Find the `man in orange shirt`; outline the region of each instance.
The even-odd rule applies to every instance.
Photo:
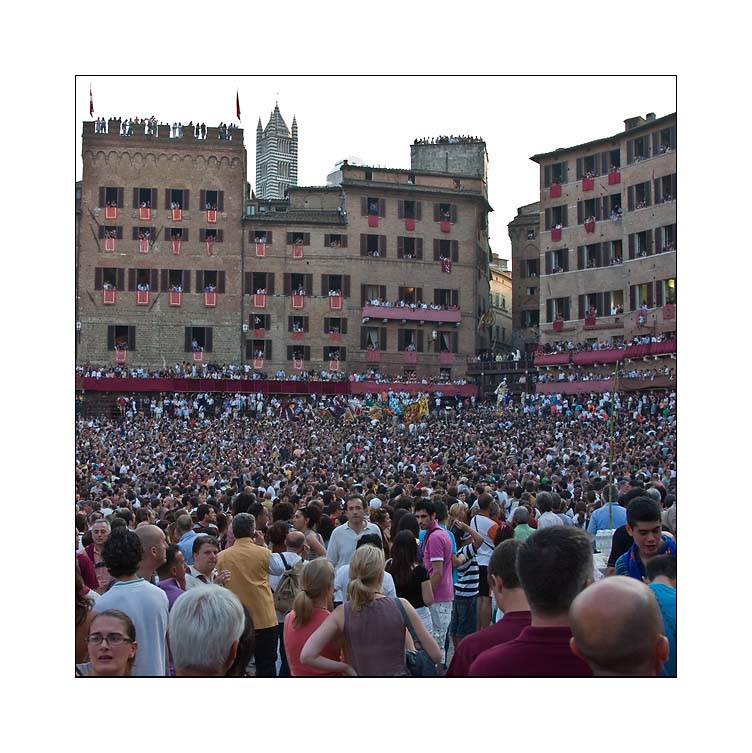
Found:
[[[277,617],[269,582],[269,575],[283,575],[285,566],[276,557],[271,559],[271,552],[264,544],[263,535],[255,530],[255,517],[248,513],[240,513],[233,518],[232,528],[235,539],[234,545],[220,553],[217,560],[217,569],[228,570],[231,575],[225,586],[235,594],[251,614],[255,630],[256,642],[255,659],[257,677],[276,677],[277,631]]]

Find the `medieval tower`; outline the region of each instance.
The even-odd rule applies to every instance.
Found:
[[[261,199],[280,199],[285,197],[285,193],[289,186],[296,186],[298,175],[298,129],[295,117],[293,119],[291,132],[280,113],[277,102],[265,129],[263,128],[259,117],[256,134],[256,196]]]

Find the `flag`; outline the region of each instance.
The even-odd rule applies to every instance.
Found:
[[[237,90],[236,91],[236,108],[237,118],[239,122],[241,119],[241,113],[239,101],[239,94]]]
[[[92,93],[91,84],[90,85],[90,117],[93,116],[94,112],[93,97]]]

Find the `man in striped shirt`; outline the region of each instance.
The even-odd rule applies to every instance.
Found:
[[[476,612],[479,589],[480,571],[477,558],[477,554],[484,542],[483,535],[460,520],[456,520],[453,525],[452,532],[458,540],[470,535],[470,541],[458,547],[456,554],[452,554],[452,561],[457,578],[454,584],[455,592],[450,632],[455,649],[463,638],[475,632],[477,625]]]

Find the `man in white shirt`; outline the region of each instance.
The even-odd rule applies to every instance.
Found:
[[[535,505],[540,510],[541,514],[538,520],[538,530],[555,525],[564,525],[564,523],[557,514],[552,511],[553,507],[553,495],[548,492],[540,492],[535,499]]]
[[[357,547],[358,540],[366,533],[373,533],[381,536],[381,532],[378,526],[365,520],[365,499],[360,495],[354,494],[347,499],[345,513],[348,519],[347,524],[338,526],[331,534],[327,551],[327,559],[332,562],[336,570],[348,564]]]
[[[487,491],[477,498],[478,512],[471,520],[470,527],[479,532],[483,538],[483,544],[477,551],[477,561],[479,569],[479,591],[477,599],[477,630],[481,630],[490,624],[491,616],[491,598],[488,583],[488,565],[494,549],[493,541],[489,534],[490,530],[498,524],[490,517],[493,498]]]
[[[185,576],[186,590],[202,585],[209,584],[225,585],[229,581],[230,573],[227,569],[217,573],[216,568],[219,550],[219,545],[216,538],[206,535],[199,535],[194,539],[192,548],[193,562]]]

